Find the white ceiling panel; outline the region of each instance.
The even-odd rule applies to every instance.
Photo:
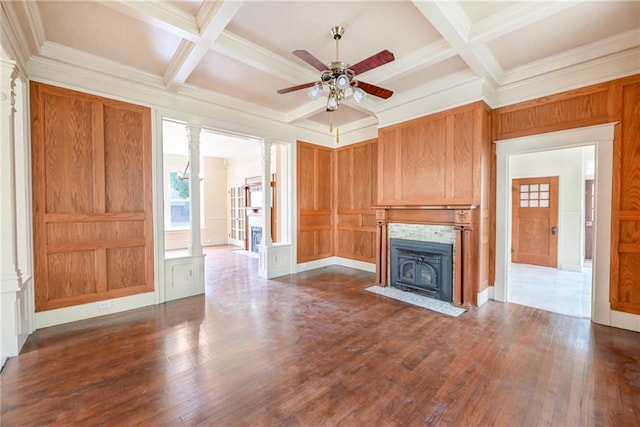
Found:
[[[303,63],[290,52],[297,49],[307,50],[323,62],[327,63],[335,59],[335,43],[330,33],[332,26],[343,26],[345,31],[340,43],[340,59],[352,65],[384,49],[389,49],[398,58],[442,38],[416,9],[412,3],[407,1],[377,2],[352,1],[336,2],[293,1],[277,2],[266,1],[245,3],[228,26],[229,31],[260,44],[278,55]]]
[[[176,1],[171,1],[167,2],[195,17],[202,6],[205,0],[174,0]]]
[[[488,43],[488,47],[502,67],[506,70],[529,63],[592,43],[632,29],[640,28],[640,2],[636,1],[610,2],[594,2],[590,1],[568,9],[546,19],[527,26]]]
[[[233,96],[254,104],[270,108],[289,110],[301,105],[309,100],[304,90],[281,95],[276,94],[277,89],[293,86],[290,82],[248,66],[241,62],[233,59],[214,51],[210,51],[199,64],[189,78],[186,83],[227,95]]]
[[[180,38],[94,2],[46,1],[39,3],[40,14],[42,18],[45,35],[48,41],[54,42],[155,74],[162,75],[180,42]]]
[[[460,1],[459,4],[471,22],[475,23],[489,17],[494,14],[499,12],[510,6],[514,2],[504,1]]]
[[[370,115],[352,108],[347,105],[341,105],[338,110],[331,112],[324,110],[308,118],[308,120],[324,125],[328,128],[330,123],[332,122],[334,127],[340,127],[352,122],[360,120],[370,116]]]
[[[438,63],[430,67],[418,70],[416,72],[406,75],[401,78],[383,82],[384,87],[399,93],[411,90],[437,80],[449,77],[454,74],[469,70],[468,65],[459,57],[457,56]]]

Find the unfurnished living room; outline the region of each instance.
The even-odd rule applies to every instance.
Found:
[[[6,426],[74,425],[359,426],[379,425],[632,426],[640,417],[640,1],[294,1],[252,0],[105,1],[1,0],[1,268],[0,424]]]

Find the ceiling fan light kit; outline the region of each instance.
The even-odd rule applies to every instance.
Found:
[[[339,59],[339,41],[344,33],[344,27],[336,26],[331,29],[331,34],[336,42],[336,60],[326,65],[306,50],[296,50],[292,53],[321,72],[320,81],[308,83],[278,90],[278,94],[282,94],[302,89],[307,89],[307,95],[312,99],[318,99],[324,91],[325,86],[328,89],[326,111],[335,111],[346,96],[353,95],[354,100],[358,103],[362,102],[367,93],[380,98],[386,99],[393,95],[392,91],[367,83],[356,80],[355,75],[385,64],[395,59],[392,53],[387,50],[382,51],[354,65],[353,67]]]

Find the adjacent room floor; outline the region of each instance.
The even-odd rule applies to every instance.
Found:
[[[590,261],[583,268],[582,272],[563,271],[558,269],[517,263],[510,263],[509,272],[508,301],[514,303],[577,317],[591,318],[592,284],[592,269]]]

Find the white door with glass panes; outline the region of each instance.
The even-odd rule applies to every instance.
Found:
[[[229,243],[238,246],[244,246],[245,238],[245,193],[244,186],[238,186],[229,188],[229,205],[230,209],[229,216],[230,220],[229,229]]]

